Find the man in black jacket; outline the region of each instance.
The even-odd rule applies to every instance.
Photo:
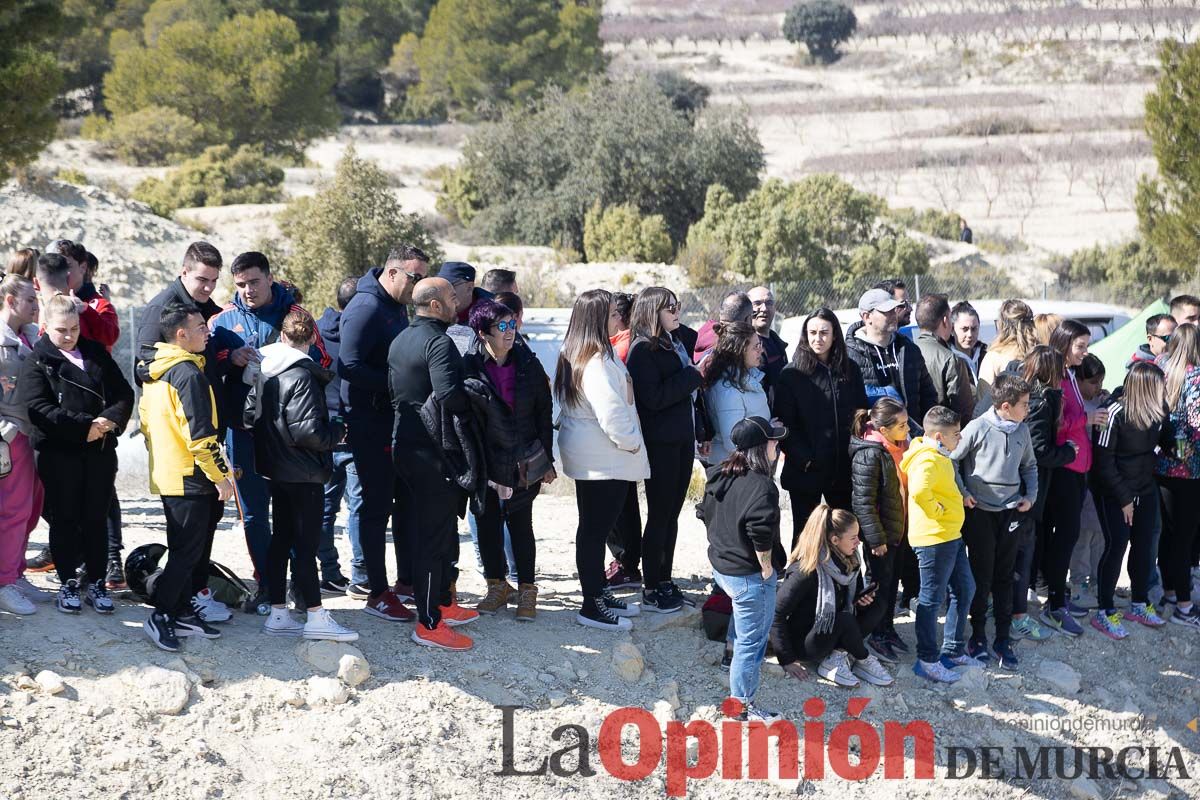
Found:
[[[860,368],[869,404],[881,396],[890,396],[905,404],[911,423],[923,419],[927,410],[937,404],[937,396],[920,350],[914,342],[896,333],[899,327],[898,310],[901,305],[887,290],[871,289],[862,296],[859,303],[860,320],[847,331],[846,342],[847,354]]]
[[[772,291],[767,286],[756,286],[747,293],[752,304],[753,312],[751,322],[762,343],[763,349],[761,368],[764,374],[763,387],[768,393],[777,382],[781,372],[788,365],[787,344],[772,327],[776,311],[775,298]]]
[[[419,619],[411,638],[418,644],[452,650],[468,650],[474,642],[450,628],[478,619],[478,613],[458,606],[452,591],[458,547],[456,516],[464,507],[466,495],[449,477],[440,451],[420,417],[420,410],[433,395],[447,414],[460,415],[470,413],[470,400],[465,390],[462,358],[446,331],[457,315],[457,302],[452,284],[441,278],[429,278],[419,283],[412,293],[417,319],[394,339],[388,352],[388,379],[395,420],[392,451],[399,480],[397,488],[411,536],[414,595]]]

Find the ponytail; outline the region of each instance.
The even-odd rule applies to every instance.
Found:
[[[851,425],[851,431],[854,436],[861,438],[866,434],[868,424],[877,431],[895,425],[902,414],[907,414],[907,409],[901,402],[891,397],[884,396],[877,399],[870,409],[856,409]]]

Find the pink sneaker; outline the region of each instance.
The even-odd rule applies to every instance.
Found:
[[[1124,618],[1152,628],[1158,628],[1166,625],[1166,620],[1161,617],[1153,604],[1147,603],[1146,604],[1134,603],[1131,606],[1129,611],[1125,613]]]

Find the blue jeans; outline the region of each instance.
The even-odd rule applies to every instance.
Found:
[[[941,653],[953,657],[963,654],[965,650],[964,636],[968,610],[975,591],[975,584],[963,540],[958,539],[933,545],[912,547],[919,561],[920,587],[915,618],[918,658],[925,662],[933,662],[939,659],[936,637],[938,612],[948,587],[950,594],[950,600],[945,622]]]
[[[517,583],[517,572],[516,563],[513,551],[509,529],[507,523],[504,526],[504,551],[508,570],[507,578],[510,583]],[[477,570],[480,575],[484,575],[484,566],[478,541],[478,526],[476,518],[473,512],[468,511],[467,518],[469,529],[477,564]]]
[[[355,584],[367,582],[367,578],[359,534],[359,513],[362,503],[362,491],[352,453],[347,449],[339,449],[332,452],[334,469],[332,476],[325,486],[322,534],[318,551],[322,580],[331,580],[341,575],[335,540],[335,522],[344,495],[347,501],[348,517],[346,532],[351,544],[352,555],[350,581]]]
[[[760,573],[737,576],[723,574],[713,570],[714,580],[732,600],[732,613],[729,626],[729,639],[733,644],[733,655],[730,670],[730,695],[746,704],[753,702],[760,681],[761,665],[764,659],[770,630],[774,619],[777,581],[775,574],[765,581]]]
[[[237,492],[248,551],[254,568],[260,591],[267,591],[266,572],[271,534],[269,514],[270,498],[268,482],[256,471],[254,444],[251,432],[230,427],[227,432],[226,443],[230,460],[242,474],[236,481]]]

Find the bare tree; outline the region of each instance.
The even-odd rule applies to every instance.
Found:
[[[1067,196],[1072,196],[1074,184],[1082,178],[1088,157],[1086,144],[1079,140],[1073,133],[1069,138],[1065,149],[1062,154],[1064,158],[1060,162],[1060,170],[1067,181]]]
[[[1025,160],[1014,168],[1015,188],[1013,199],[1019,222],[1019,232],[1021,237],[1025,237],[1025,227],[1028,219],[1042,203],[1043,186],[1046,169],[1046,164],[1040,153],[1034,147],[1024,150]]]
[[[1123,159],[1117,154],[1103,150],[1092,162],[1092,166],[1088,176],[1088,182],[1101,202],[1106,212],[1110,210],[1108,200],[1119,179],[1119,162]]]
[[[974,164],[971,170],[971,186],[982,196],[985,203],[985,217],[990,218],[996,201],[1005,191],[1009,180],[1007,165],[1000,163],[993,163],[989,164],[984,161],[979,161]],[[970,187],[964,194],[970,197]]]

